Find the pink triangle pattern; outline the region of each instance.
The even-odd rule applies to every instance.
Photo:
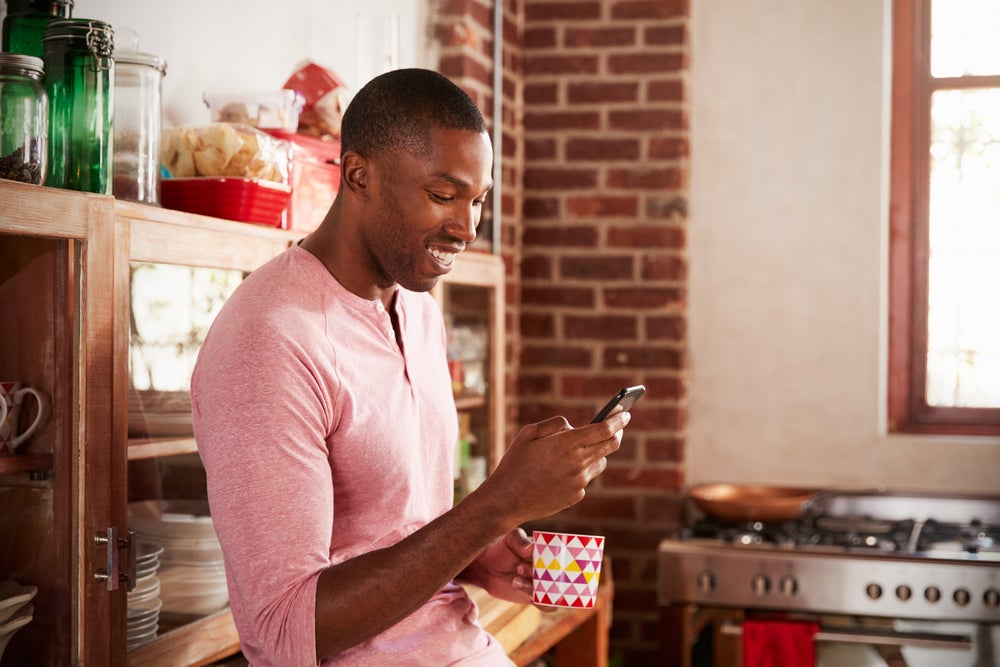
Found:
[[[538,604],[580,608],[592,608],[595,603],[604,548],[604,538],[600,536],[576,535],[538,531],[534,531],[533,569],[534,587],[533,601]]]

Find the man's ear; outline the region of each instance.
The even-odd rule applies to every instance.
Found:
[[[342,156],[341,165],[344,184],[354,194],[361,197],[367,197],[367,186],[370,174],[369,173],[367,160],[363,157],[354,152],[348,151]]]

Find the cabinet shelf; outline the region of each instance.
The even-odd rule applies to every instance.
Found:
[[[129,461],[193,453],[197,452],[196,442],[193,436],[181,437],[139,438],[129,438],[128,443],[128,459]]]
[[[147,644],[138,647],[127,653],[128,665],[141,665],[145,667],[166,667],[206,665],[239,652],[239,639],[229,608],[168,631]]]
[[[53,466],[53,456],[50,454],[14,454],[0,457],[0,475],[24,473],[47,473],[51,471]]]

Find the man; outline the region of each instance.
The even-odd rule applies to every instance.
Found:
[[[482,115],[466,94],[439,73],[410,68],[378,76],[357,93],[343,117],[341,190],[319,229],[250,275],[221,310],[201,351],[192,381],[195,434],[207,473],[210,506],[225,556],[232,609],[245,655],[253,665],[508,665],[502,647],[477,624],[475,606],[455,580],[475,582],[497,597],[520,602],[531,600],[531,542],[518,525],[553,514],[581,500],[588,482],[605,469],[605,457],[618,449],[626,412],[575,430],[561,416],[522,428],[494,473],[474,492],[452,508],[452,468],[457,422],[446,358],[446,331],[437,305],[427,293],[473,239],[491,181],[492,150]]]

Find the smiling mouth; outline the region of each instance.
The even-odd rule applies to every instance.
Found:
[[[454,252],[448,252],[430,248],[428,250],[429,254],[442,264],[448,266],[452,265],[458,253]]]

